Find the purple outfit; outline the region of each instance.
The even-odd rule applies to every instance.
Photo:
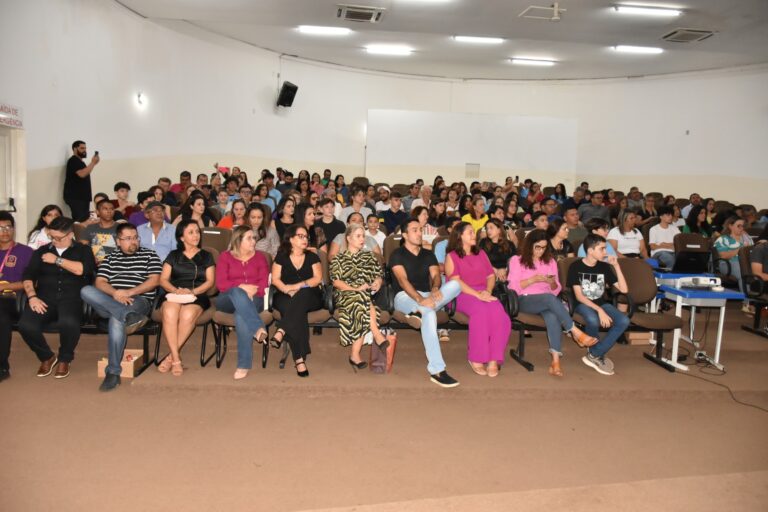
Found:
[[[500,301],[484,302],[475,297],[462,292],[457,298],[457,311],[469,316],[468,348],[468,360],[477,363],[487,363],[494,360],[501,365],[504,361],[504,357],[511,329],[511,321]],[[481,251],[476,255],[469,254],[461,258],[454,252],[448,253],[454,266],[453,273],[446,278],[457,276],[467,285],[476,291],[487,290],[487,278],[495,273],[485,251]]]
[[[0,250],[0,266],[4,260],[7,262],[2,270],[2,274],[0,274],[0,281],[15,282],[22,281],[22,277],[24,270],[29,263],[34,250],[23,244],[15,243],[11,249],[11,253],[5,260],[7,250]]]
[[[144,211],[136,211],[130,215],[127,221],[137,227],[148,222],[148,220],[145,215]]]

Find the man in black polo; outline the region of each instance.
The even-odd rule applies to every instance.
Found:
[[[83,222],[89,218],[89,208],[92,195],[90,175],[100,160],[99,154],[94,155],[87,166],[83,160],[87,157],[87,150],[85,142],[78,140],[72,143],[73,154],[69,159],[67,163],[64,187],[64,199],[66,204],[70,207],[73,219],[78,222]]]
[[[90,247],[74,242],[73,230],[74,222],[71,218],[59,217],[49,223],[48,230],[52,243],[41,247],[35,251],[23,275],[23,286],[29,302],[19,319],[19,330],[23,338],[42,363],[36,375],[42,377],[50,375],[57,363],[55,378],[68,377],[76,346],[79,340],[82,315],[81,289],[92,281],[95,263]],[[60,340],[58,356],[52,352],[43,335],[44,325],[54,321],[58,321]]]
[[[108,330],[108,346],[109,354],[105,378],[100,388],[101,391],[110,391],[120,385],[121,362],[128,335],[141,328],[148,320],[162,268],[160,260],[155,251],[140,246],[137,229],[133,224],[124,223],[117,228],[116,237],[118,249],[108,255],[99,267],[94,285],[85,286],[81,291],[81,296],[84,301],[92,306],[100,317],[109,319]]]

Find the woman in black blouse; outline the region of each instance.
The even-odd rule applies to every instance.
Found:
[[[212,255],[200,248],[201,234],[200,228],[194,219],[183,220],[177,225],[175,235],[178,248],[170,253],[164,262],[160,279],[160,284],[167,293],[161,308],[162,316],[162,330],[169,347],[170,353],[157,368],[161,372],[172,370],[173,376],[180,376],[183,372],[180,356],[180,350],[194,331],[197,318],[210,306],[210,300],[206,293],[214,285],[215,275],[215,263]]]
[[[294,213],[296,204],[292,197],[284,197],[277,205],[275,218],[273,222],[273,226],[276,230],[281,241],[287,227],[294,223]]]
[[[308,229],[304,226],[297,223],[287,228],[280,248],[272,266],[272,284],[277,290],[273,299],[273,308],[279,311],[282,316],[272,340],[273,344],[277,349],[286,338],[292,352],[297,373],[301,378],[309,375],[305,359],[310,352],[309,339],[308,312],[319,310],[322,306],[320,286],[322,282],[321,262],[318,256],[309,250]]]
[[[575,256],[575,252],[573,247],[568,240],[569,228],[562,218],[557,218],[549,223],[547,230],[547,236],[553,255],[557,261],[570,257]]]
[[[295,225],[302,226],[307,230],[308,236],[308,243],[307,250],[317,254],[317,251],[326,246],[326,241],[325,234],[321,226],[315,224],[316,213],[314,207],[306,203],[300,203],[296,208],[294,217],[295,219]]]
[[[213,219],[208,213],[206,207],[206,200],[202,193],[198,191],[193,191],[189,198],[181,208],[179,216],[174,220],[174,224],[179,225],[181,221],[194,220],[198,225],[202,229],[206,227],[214,227],[216,224]]]
[[[498,281],[507,281],[507,271],[510,258],[516,255],[516,246],[509,240],[504,226],[500,220],[493,218],[486,223],[484,228],[486,236],[478,244],[481,250],[486,252],[495,274]]]

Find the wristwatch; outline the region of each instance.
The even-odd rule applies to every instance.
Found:
[[[57,257],[55,260],[55,264],[60,267],[62,265],[63,261],[64,260],[60,257]]]

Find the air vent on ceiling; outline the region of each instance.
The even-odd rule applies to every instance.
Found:
[[[369,6],[349,5],[339,4],[337,7],[337,17],[346,21],[376,23],[380,22],[386,9],[382,8]]]
[[[518,15],[518,17],[540,20],[551,21],[561,21],[561,14],[567,11],[567,10],[559,6],[559,2],[555,2],[549,7],[531,5]]]
[[[686,43],[702,41],[714,35],[714,31],[707,30],[693,29],[678,28],[662,37],[662,39],[671,42]]]

